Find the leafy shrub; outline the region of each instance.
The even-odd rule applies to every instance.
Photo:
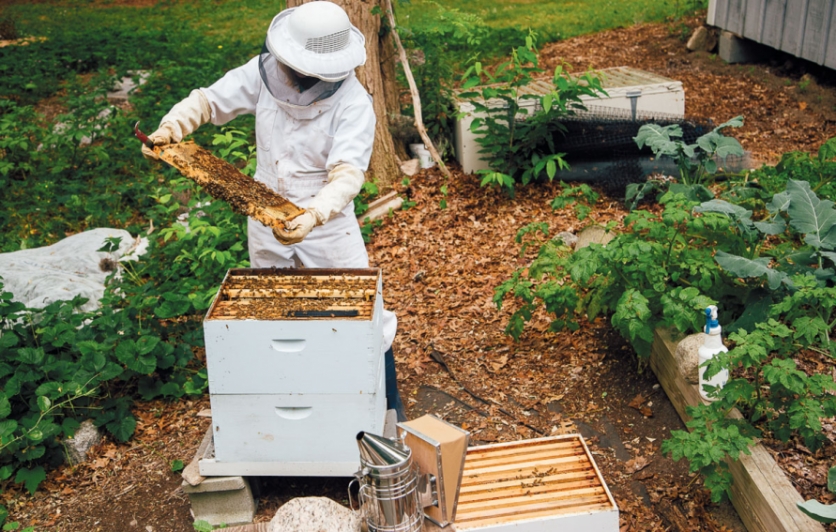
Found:
[[[671,327],[685,334],[701,329],[701,310],[713,303],[724,309],[733,350],[716,356],[705,370],[707,379],[724,368],[732,368],[732,379],[720,390],[715,390],[718,401],[689,409],[691,432],[675,431],[662,448],[676,459],[688,458],[692,471],[701,471],[715,501],[728,492],[731,480],[725,460],[736,459],[765,430],[784,442],[797,435],[813,450],[824,442],[821,420],[836,415],[836,385],[829,373],[808,375],[800,370],[794,358],[801,349],[836,358],[836,347],[832,340],[836,319],[836,213],[833,202],[818,199],[807,182],[790,180],[785,191],[775,195],[756,213],[727,201],[716,199],[699,204],[672,188],[659,199],[665,210],[659,215],[638,209],[624,219],[624,232],[604,246],[593,244],[574,253],[557,241],[542,242],[537,258],[497,288],[494,300],[499,307],[510,293],[520,302],[506,329],[517,338],[539,305],[553,316],[551,329],[576,328],[578,317],[608,315],[614,327],[631,343],[640,357],[648,356],[656,327]],[[534,234],[530,225],[518,232],[518,242]],[[728,417],[733,407],[744,413],[742,419]],[[565,198],[558,197],[555,207],[566,207]]]
[[[590,71],[577,78],[567,74],[567,64],[556,67],[553,77],[554,91],[541,96],[526,93],[520,90],[531,83],[534,75],[543,72],[538,66],[538,59],[533,35],[529,35],[524,45],[513,49],[509,60],[497,66],[492,74],[477,62],[466,71],[463,77],[467,79],[461,88],[470,90],[484,81],[489,84],[476,91],[462,93],[460,98],[469,98],[475,113],[480,115],[471,122],[471,130],[478,135],[477,140],[481,147],[480,151],[489,161],[490,169],[477,172],[482,176],[482,185],[498,186],[512,193],[517,182],[525,185],[542,177],[553,179],[558,169],[569,168],[562,153],[556,153],[553,137],[555,131],[565,132],[565,127],[558,121],[561,117],[571,114],[577,109],[585,109],[580,96],[604,94],[600,80]],[[523,105],[526,100],[534,100],[540,109],[528,117],[528,111]]]
[[[681,139],[683,135],[681,127],[675,124],[664,126],[653,124],[646,124],[641,127],[635,139],[639,149],[649,146],[656,158],[667,157],[674,160],[679,170],[678,184],[673,187],[674,191],[684,194],[692,200],[704,200],[713,198],[713,194],[704,186],[711,183],[719,169],[715,158],[723,159],[729,156],[742,156],[744,152],[742,147],[736,139],[723,136],[720,131],[728,127],[741,127],[744,119],[740,116],[724,123],[698,138],[694,144],[687,144]],[[651,180],[641,184],[635,183],[628,185],[626,192],[626,202],[631,209],[654,189],[667,188],[656,181]]]
[[[432,13],[425,13],[424,23],[398,29],[404,44],[411,54],[410,65],[421,98],[422,114],[428,134],[439,148],[452,145],[453,133],[453,123],[458,111],[454,102],[453,86],[461,65],[465,63],[474,49],[481,49],[491,31],[478,16],[452,8],[447,8],[436,2],[431,2]],[[412,115],[411,105],[404,109],[405,114]],[[401,84],[406,85],[405,79]]]

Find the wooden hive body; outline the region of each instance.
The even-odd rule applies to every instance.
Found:
[[[203,323],[213,422],[214,457],[199,462],[202,475],[351,476],[360,465],[355,436],[358,431],[382,432],[386,406],[382,341],[382,288],[379,270],[254,270],[238,269],[229,271]]]
[[[557,530],[564,532],[617,532],[619,528],[618,509],[581,435],[567,435],[469,448],[467,452],[455,523],[458,531],[484,531],[543,532]]]

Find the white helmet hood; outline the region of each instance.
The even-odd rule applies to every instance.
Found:
[[[325,1],[316,1],[282,11],[273,19],[268,30],[265,46],[274,57],[301,74],[318,78],[324,81],[333,82],[345,79],[355,68],[364,64],[366,60],[365,39],[360,30],[351,24],[345,11],[335,4]]]

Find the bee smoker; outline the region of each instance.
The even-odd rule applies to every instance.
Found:
[[[412,450],[398,441],[360,431],[356,436],[361,458],[361,467],[352,483],[358,482],[360,486],[359,493],[360,506],[370,532],[418,532],[422,530],[424,517],[419,484],[422,484],[418,470],[412,460]]]

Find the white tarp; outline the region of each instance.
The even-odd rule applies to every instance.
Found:
[[[76,295],[90,299],[81,309],[86,311],[97,309],[104,290],[105,279],[112,273],[112,266],[108,269],[108,261],[132,260],[146,251],[148,239],[132,237],[126,230],[103,228],[97,228],[68,237],[50,246],[0,254],[0,275],[5,286],[4,290],[13,294],[15,300],[23,303],[30,308],[42,308],[55,301],[73,299]],[[105,245],[107,238],[121,238],[118,249],[111,253],[97,251]]]

